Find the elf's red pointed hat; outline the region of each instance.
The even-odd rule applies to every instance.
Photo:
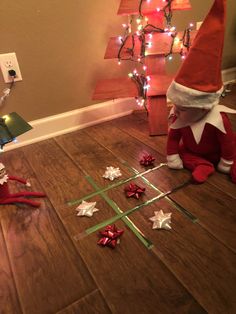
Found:
[[[202,24],[198,32],[191,48],[175,79],[171,84],[167,92],[167,96],[176,106],[210,109],[219,103],[219,98],[222,92],[221,63],[224,40],[225,18],[225,6],[226,0],[215,0],[213,6]]]

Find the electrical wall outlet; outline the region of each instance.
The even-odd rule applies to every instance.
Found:
[[[10,70],[14,70],[16,73],[16,75],[14,79],[14,82],[23,80],[22,79],[22,76],[20,70],[16,56],[16,55],[13,51],[13,53],[0,54],[0,65],[3,76],[5,83],[8,83],[12,82],[12,78],[9,74],[9,72]]]

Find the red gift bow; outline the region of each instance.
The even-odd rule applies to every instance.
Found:
[[[120,229],[117,228],[114,223],[114,225],[108,225],[105,229],[104,231],[100,231],[100,233],[102,236],[102,238],[98,241],[98,245],[112,247],[110,248],[115,248],[115,247],[120,236],[123,234],[124,230]]]
[[[153,164],[155,160],[155,158],[151,155],[144,155],[140,161],[140,164],[146,166],[148,166],[153,165]]]
[[[139,199],[141,195],[145,192],[145,188],[140,187],[137,185],[133,183],[130,183],[128,187],[127,185],[124,189],[125,192],[127,197],[133,197],[137,199]]]

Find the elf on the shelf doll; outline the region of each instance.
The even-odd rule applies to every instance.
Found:
[[[0,164],[0,205],[3,204],[23,203],[34,207],[39,207],[41,203],[32,200],[30,199],[25,198],[26,196],[35,197],[43,197],[47,196],[43,193],[39,192],[23,191],[16,193],[10,193],[9,190],[8,184],[9,180],[12,180],[17,181],[27,186],[28,188],[31,184],[24,179],[13,176],[8,176],[6,173],[5,167],[1,162]]]
[[[221,172],[230,174],[232,181],[236,184],[236,134],[233,133],[230,122],[226,113],[236,113],[236,111],[219,104],[219,99],[222,92],[221,64],[224,36],[225,12],[225,0],[215,0],[211,9],[200,28],[187,57],[181,67],[176,77],[170,86],[167,92],[167,97],[171,100],[174,105],[171,112],[174,117],[168,133],[167,148],[167,163],[169,168],[176,169],[180,169],[185,168],[191,170],[193,180],[198,183],[202,183],[217,169]]]

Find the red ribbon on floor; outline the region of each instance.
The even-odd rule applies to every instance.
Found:
[[[145,155],[144,155],[140,161],[140,164],[146,166],[148,166],[153,165],[153,164],[155,160],[155,158],[151,155],[147,155],[149,154]]]
[[[117,228],[115,224],[113,225],[107,225],[104,231],[100,231],[100,235],[103,237],[98,241],[98,245],[112,247],[110,248],[115,248],[120,236],[123,234],[124,230],[120,229]]]
[[[129,185],[124,188],[124,191],[126,195],[128,198],[133,197],[137,199],[139,199],[141,195],[145,192],[145,188],[140,187],[137,185],[133,183],[130,183]]]

